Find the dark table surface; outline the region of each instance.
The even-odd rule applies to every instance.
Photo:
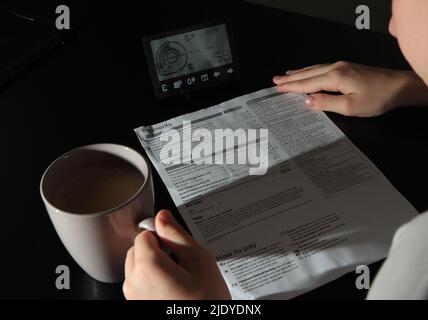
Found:
[[[2,190],[1,213],[2,219],[0,235],[2,248],[0,290],[0,298],[104,299],[109,298],[123,298],[120,285],[106,285],[93,280],[76,265],[61,243],[48,217],[39,194],[39,181],[48,164],[64,152],[82,145],[104,142],[125,144],[143,152],[133,131],[135,127],[159,122],[175,116],[209,106],[245,93],[271,86],[272,76],[294,68],[342,59],[379,66],[404,69],[408,67],[395,41],[391,37],[317,19],[236,1],[155,1],[148,7],[146,1],[132,2],[121,1],[85,4],[81,1],[69,1],[73,34],[64,45],[44,57],[23,74],[0,88],[1,126],[1,178]],[[232,18],[242,75],[240,83],[234,86],[209,91],[201,95],[161,102],[154,99],[141,42],[142,36],[225,16]],[[421,212],[428,207],[424,184],[428,177],[425,165],[428,161],[428,127],[425,121],[428,116],[428,109],[410,107],[392,112],[382,117],[367,119],[348,118],[332,114],[328,114],[339,127],[380,169],[398,190]],[[303,295],[297,299],[363,299],[366,293],[355,288],[355,274],[351,273],[318,289]],[[168,208],[176,211],[173,202],[156,172],[154,178],[157,209]],[[71,289],[59,291],[55,286],[55,267],[62,264],[69,266],[71,273]],[[51,0],[45,8],[37,7],[38,13],[55,12]],[[376,262],[371,268],[373,276],[381,264]]]

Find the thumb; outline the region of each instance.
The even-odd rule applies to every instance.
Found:
[[[320,110],[325,111],[329,111],[337,113],[344,115],[350,115],[351,95],[335,95],[319,93],[314,94],[307,95],[306,101],[306,105],[311,108]]]
[[[198,251],[199,245],[184,229],[174,218],[172,214],[167,210],[161,210],[156,216],[155,222],[157,234],[161,240],[176,256],[180,264],[187,269],[190,270],[194,264]]]

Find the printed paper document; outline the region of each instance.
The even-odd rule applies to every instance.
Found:
[[[383,258],[387,255],[394,233],[399,226],[416,216],[417,212],[372,163],[336,126],[323,112],[311,110],[304,105],[305,95],[277,92],[275,88],[269,88],[157,124],[135,129],[140,142],[163,180],[194,238],[212,252],[234,299],[278,299],[291,298],[320,286],[356,269],[357,265],[367,265]],[[248,164],[186,164],[164,165],[160,158],[160,151],[165,142],[159,140],[161,133],[172,128],[182,130],[183,121],[191,121],[192,129],[202,128],[213,130],[217,128],[244,129],[269,129],[269,169],[265,175],[249,175]]]

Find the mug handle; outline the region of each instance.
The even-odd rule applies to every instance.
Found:
[[[151,218],[147,218],[141,221],[138,225],[139,228],[148,230],[154,232],[156,232],[155,227],[155,222],[153,217],[149,217]]]

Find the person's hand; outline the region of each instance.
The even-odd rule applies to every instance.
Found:
[[[128,252],[125,264],[125,279],[123,287],[124,296],[128,299],[163,299],[167,300],[182,299],[230,299],[230,294],[214,259],[207,250],[200,245],[177,223],[171,213],[166,210],[162,210],[156,215],[155,226],[158,236],[150,231],[143,231],[136,237],[134,245]],[[179,265],[161,249],[160,243],[171,250],[177,258]]]
[[[349,116],[367,117],[380,115],[398,107],[405,106],[428,105],[428,89],[425,84],[414,72],[383,69],[341,61],[333,64],[316,65],[299,70],[287,71],[286,75],[274,77],[273,81],[277,85],[279,90],[285,92],[292,92],[309,93],[306,100],[307,106],[315,109],[334,112]],[[324,91],[339,93],[339,95],[326,93]]]

